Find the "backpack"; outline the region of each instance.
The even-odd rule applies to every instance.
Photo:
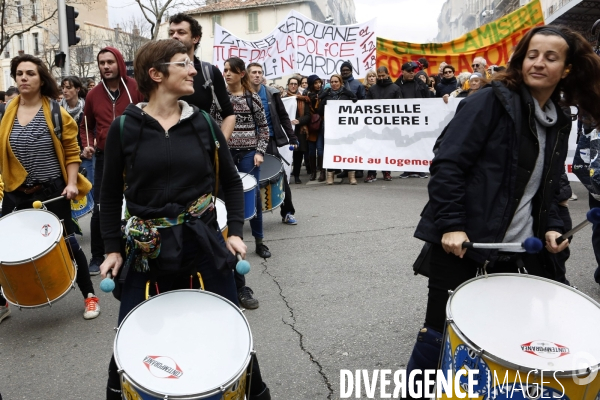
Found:
[[[62,138],[62,117],[60,109],[61,107],[59,103],[55,99],[50,99],[52,121],[53,125],[53,131],[59,140],[63,139]],[[0,113],[0,121],[1,121],[5,112],[5,108],[3,108]],[[10,101],[4,106],[7,107]]]
[[[200,61],[201,66],[200,68],[205,82],[203,86],[206,90],[209,86],[212,93],[213,102],[220,113],[222,109],[218,100],[215,92],[213,83],[214,79],[214,75],[212,67],[212,64],[208,63],[209,62]]]

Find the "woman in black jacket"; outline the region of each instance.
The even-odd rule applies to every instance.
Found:
[[[330,79],[330,87],[319,94],[319,100],[318,113],[323,121],[321,127],[321,133],[324,137],[324,117],[325,107],[328,101],[337,100],[356,100],[357,98],[355,94],[347,89],[343,85],[343,78],[337,74],[333,74]],[[355,171],[348,171],[348,177],[351,185],[356,185],[357,183],[355,176]],[[329,185],[333,184],[334,176],[335,172],[327,170],[327,179],[326,183]]]
[[[428,301],[424,327],[420,332],[407,367],[407,376],[413,369],[435,369],[439,358],[448,292],[476,275],[478,269],[489,273],[518,271],[518,265],[525,265],[530,274],[555,278],[554,267],[543,254],[533,255],[511,251],[463,249],[463,242],[499,243],[520,242],[533,235],[545,242],[545,253],[557,253],[568,247],[568,240],[557,246],[556,239],[565,230],[559,214],[556,193],[567,153],[571,120],[560,107],[576,104],[600,118],[600,78],[594,71],[600,70],[600,60],[582,36],[566,28],[543,26],[530,30],[517,46],[507,72],[496,75],[490,87],[483,88],[460,103],[455,116],[436,143],[429,187],[429,199],[415,233],[415,237],[431,243]]]
[[[446,65],[443,69],[443,76],[438,84],[436,85],[436,89],[435,93],[436,97],[442,97],[445,95],[449,95],[457,89],[458,82],[455,76],[455,68],[451,65]]]
[[[205,112],[178,99],[193,92],[194,77],[197,73],[184,45],[175,39],[147,42],[136,54],[134,68],[139,91],[150,101],[127,107],[123,115],[113,122],[107,136],[104,182],[102,189],[101,230],[108,257],[100,267],[103,278],[110,270],[115,277],[121,272],[122,289],[118,323],[136,306],[144,301],[146,281],[151,281],[151,294],[177,289],[189,289],[196,272],[201,272],[205,289],[220,295],[237,305],[238,299],[232,269],[235,264],[235,253],[246,254],[246,246],[243,242],[243,188],[225,139],[216,122]],[[226,243],[218,227],[214,202],[220,187],[226,196],[228,236]],[[119,376],[113,357],[109,367],[107,399],[121,399]],[[269,399],[268,388],[254,378],[249,399]],[[121,254],[121,213],[123,194],[126,201],[126,254]],[[194,287],[198,287],[198,279],[194,279]]]

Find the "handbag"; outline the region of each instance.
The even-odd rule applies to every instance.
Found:
[[[320,115],[315,113],[316,114],[311,114],[311,119],[309,125],[309,129],[312,131],[317,131],[320,129],[321,125],[321,119]]]

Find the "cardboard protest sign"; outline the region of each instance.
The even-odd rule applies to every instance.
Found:
[[[450,42],[418,44],[381,38],[377,38],[377,66],[387,66],[393,80],[401,75],[401,66],[406,62],[424,57],[428,60],[429,66],[427,71],[428,75],[437,74],[441,62],[445,62],[455,67],[457,71],[472,71],[472,62],[475,57],[481,56],[485,58],[489,65],[506,65],[512,50],[526,33],[535,26],[544,25],[543,14],[539,0],[535,0],[513,12],[478,28]]]
[[[344,61],[350,61],[354,69],[354,78],[364,78],[368,70],[375,67],[375,50],[376,36],[374,30],[374,21],[359,24],[340,26],[324,24],[314,21],[295,11],[291,11],[285,19],[267,36],[258,41],[248,41],[235,36],[231,32],[217,24],[215,26],[213,64],[221,67],[227,58],[238,57],[244,60],[246,64],[254,62],[261,64],[266,78],[271,79],[294,73],[299,73],[306,76],[315,74],[325,80],[335,73],[340,73],[339,68]]]

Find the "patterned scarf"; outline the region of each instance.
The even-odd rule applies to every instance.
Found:
[[[126,223],[122,229],[126,243],[126,257],[125,266],[126,268],[133,264],[135,270],[139,272],[145,272],[149,271],[148,259],[155,259],[160,255],[161,241],[160,234],[158,230],[183,224],[192,220],[201,218],[204,213],[214,209],[214,205],[211,194],[207,194],[202,196],[191,204],[189,208],[174,218],[159,218],[144,220],[135,216],[130,216],[129,211],[126,209],[125,213]]]
[[[67,111],[75,121],[79,121],[78,120],[79,115],[83,112],[85,104],[85,100],[81,98],[78,98],[77,104],[74,108],[70,108],[66,100],[64,98],[60,101],[60,105],[67,110]]]

